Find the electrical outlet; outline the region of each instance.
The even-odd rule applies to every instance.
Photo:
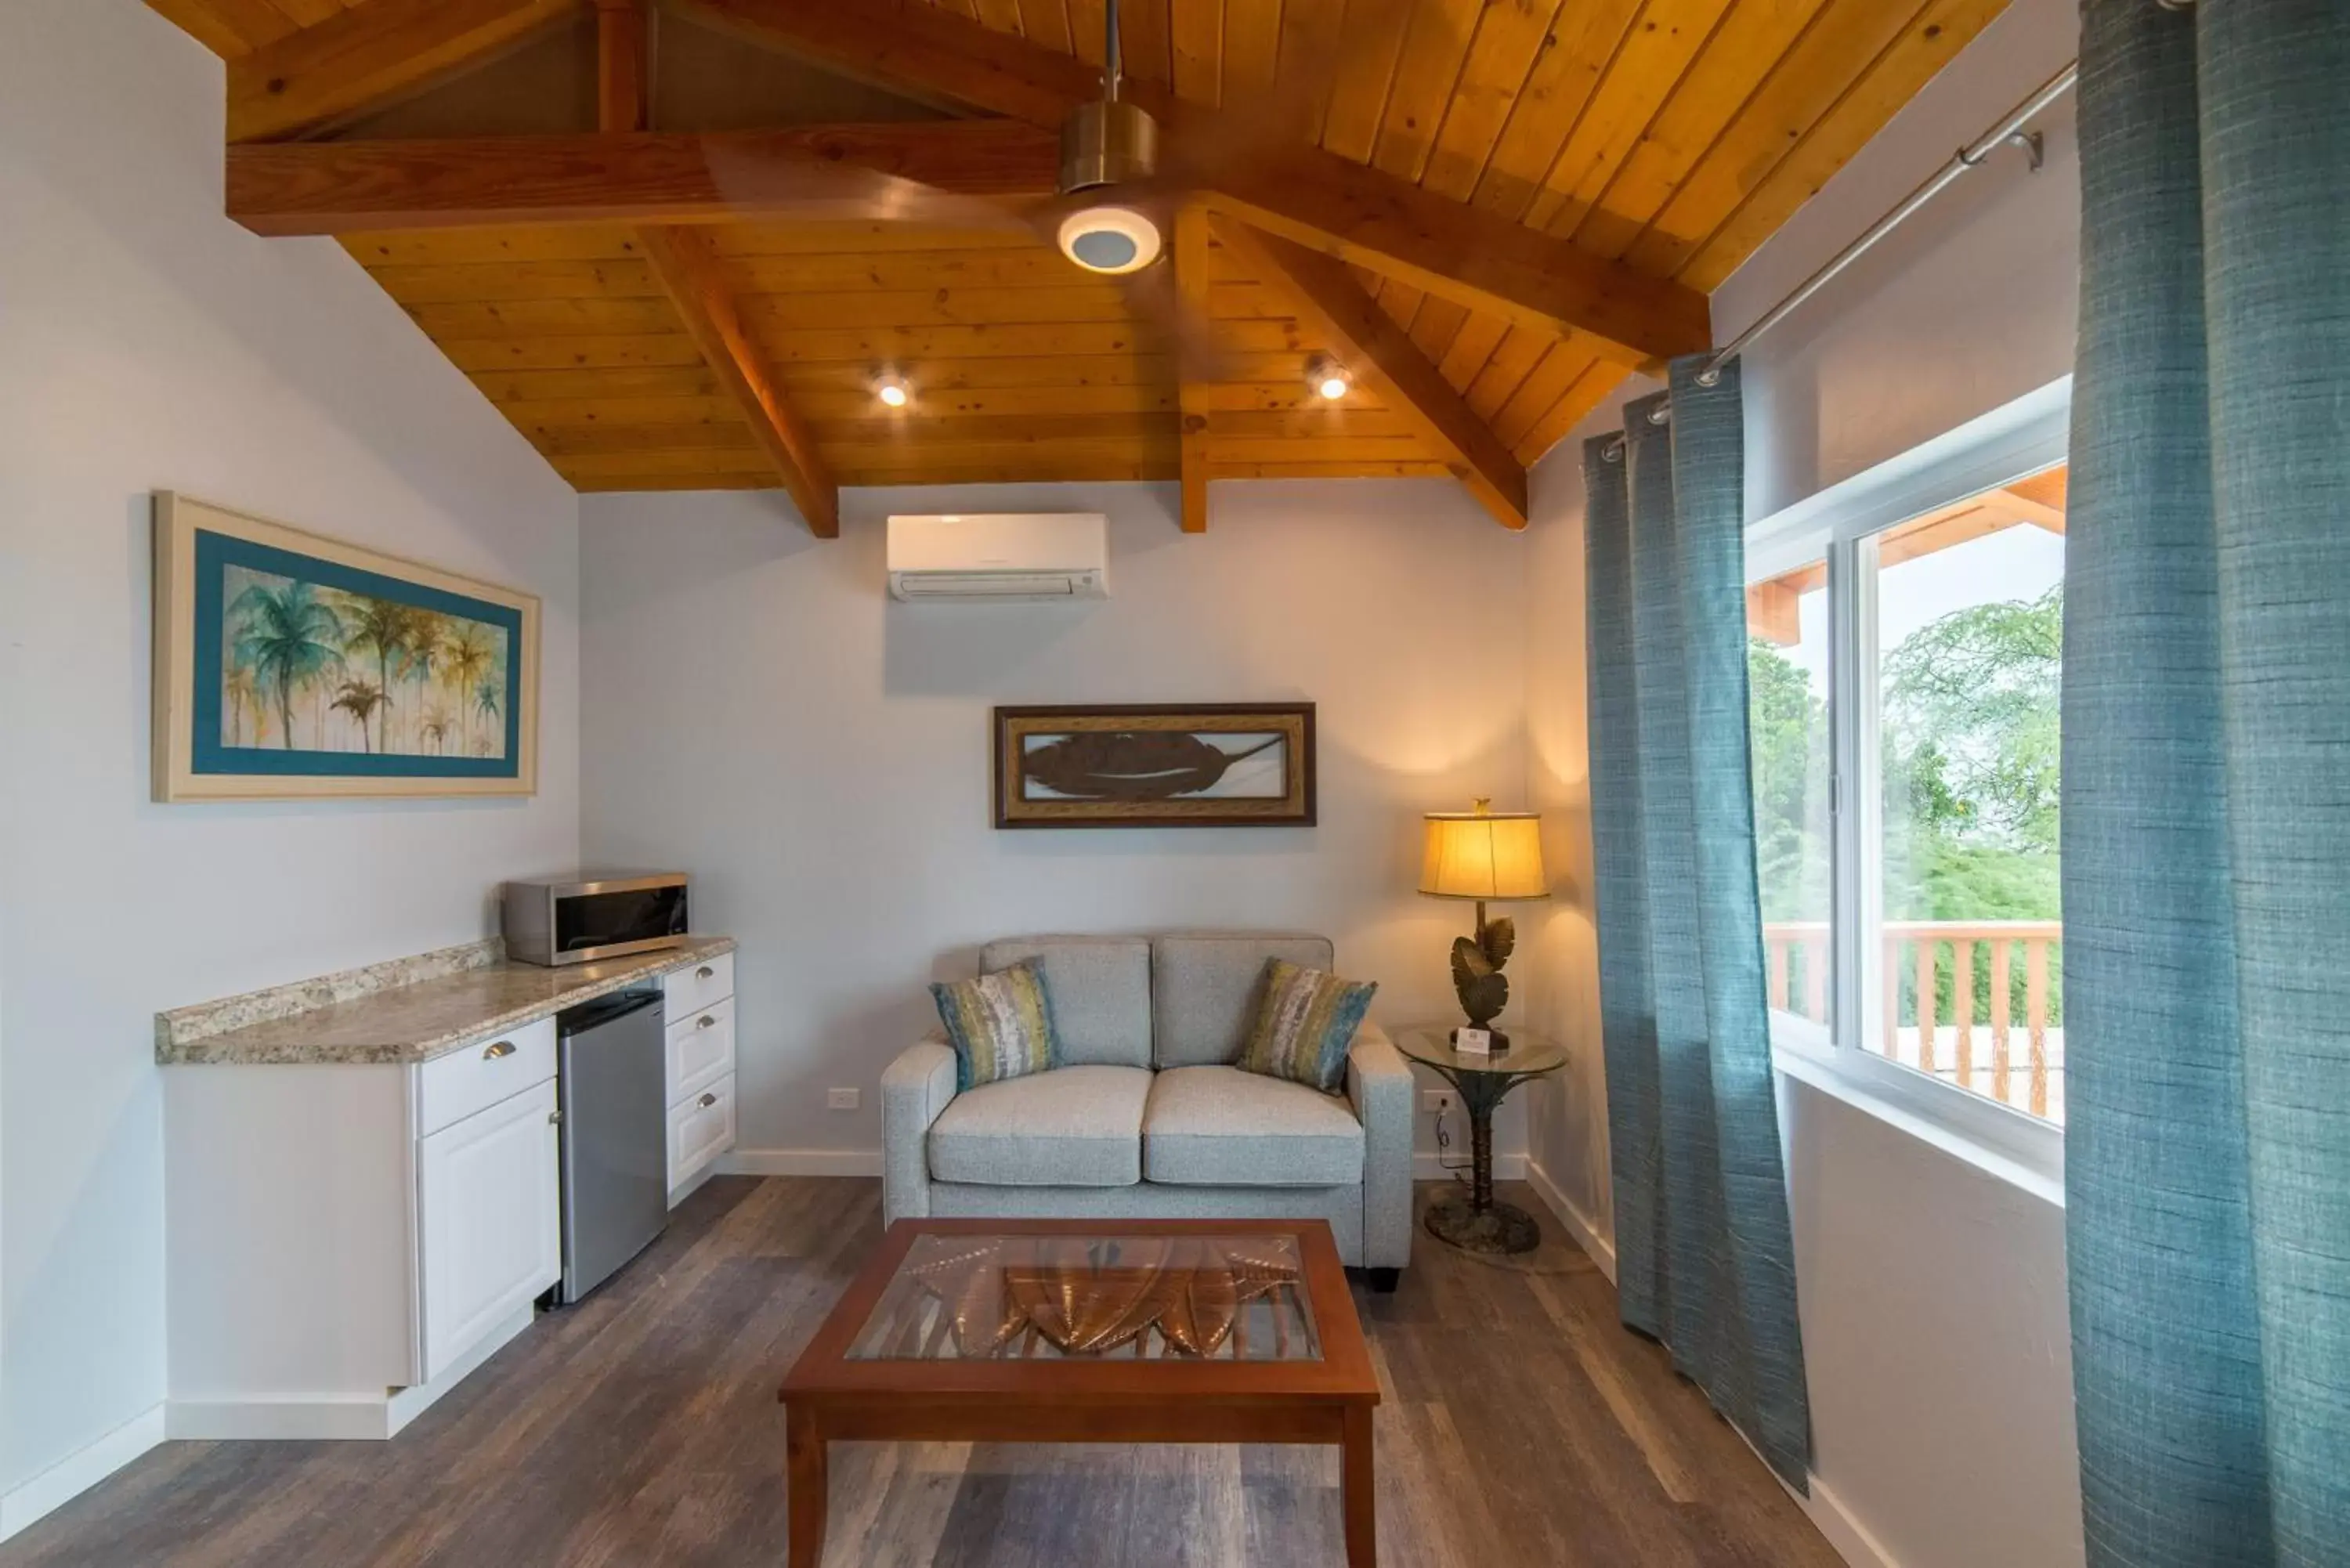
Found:
[[[861,1096],[859,1089],[853,1087],[835,1087],[828,1091],[827,1101],[828,1108],[836,1110],[854,1110],[859,1108]]]
[[[1428,1090],[1423,1092],[1423,1109],[1427,1114],[1435,1115],[1448,1112],[1453,1107],[1454,1096],[1450,1090]]]

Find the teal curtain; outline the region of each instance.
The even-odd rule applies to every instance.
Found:
[[[2069,1273],[2086,1544],[2092,1568],[2236,1568],[2350,1563],[2350,4],[2343,0],[2207,0],[2182,13],[2147,0],[2085,0],[2081,62],[2082,305],[2074,419],[2063,722]]]
[[[1768,1025],[1749,764],[1743,554],[1743,408],[1735,365],[1711,389],[1697,380],[1701,357],[1672,366],[1669,421],[1651,421],[1663,395],[1627,404],[1625,432],[1586,445],[1592,789],[1603,1032],[1612,1152],[1620,1314],[1627,1324],[1664,1342],[1675,1361],[1793,1487],[1807,1489],[1810,1426]]]

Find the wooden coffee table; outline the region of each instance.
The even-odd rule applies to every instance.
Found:
[[[1373,1420],[1378,1385],[1328,1225],[1318,1220],[918,1220],[894,1224],[800,1356],[779,1390],[787,1413],[789,1568],[818,1568],[827,1524],[828,1441],[1331,1444],[1341,1448],[1343,1529],[1349,1568],[1375,1564]]]

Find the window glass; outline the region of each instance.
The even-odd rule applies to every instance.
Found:
[[[1832,857],[1829,598],[1825,558],[1749,586],[1747,594],[1751,742],[1758,867],[1771,1006],[1827,1026],[1831,1022],[1833,860]]]
[[[1877,1017],[1862,1021],[1861,1035],[1878,1054],[2061,1123],[2064,1108],[2058,821],[2059,724],[2065,472],[2061,467],[1914,518],[1865,541],[1859,554],[1873,679],[1863,707],[1877,770],[1874,843],[1862,843],[1877,903],[1871,984]]]

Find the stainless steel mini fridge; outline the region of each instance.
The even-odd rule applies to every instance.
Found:
[[[617,992],[557,1014],[562,1206],[563,1276],[557,1299],[575,1303],[631,1260],[667,1227],[667,1183],[664,1014],[660,992]]]

